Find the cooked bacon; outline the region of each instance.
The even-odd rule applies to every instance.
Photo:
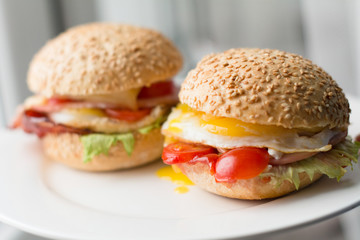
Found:
[[[85,129],[79,129],[70,127],[52,122],[48,117],[46,113],[39,112],[32,110],[27,110],[23,112],[20,118],[21,124],[15,127],[21,127],[24,131],[28,133],[32,133],[36,134],[40,138],[45,136],[46,134],[50,133],[54,134],[65,133],[88,134],[92,132],[92,131]]]
[[[273,165],[280,165],[287,164],[302,160],[310,157],[315,155],[319,153],[320,152],[298,152],[300,153],[296,153],[284,154],[281,158],[277,160],[273,158],[270,159],[269,163]],[[334,145],[335,145],[344,140],[347,135],[347,131],[342,131],[344,132],[340,132],[330,139],[329,144]]]
[[[335,145],[343,141],[346,137],[348,133],[347,131],[343,131],[341,132],[340,132],[334,136],[330,139],[329,144],[334,145]]]
[[[22,116],[24,111],[23,105],[22,107],[21,105],[17,107],[15,116],[11,123],[10,128],[15,129],[21,127]]]
[[[300,152],[296,153],[284,154],[280,159],[270,158],[270,159],[269,163],[273,165],[280,165],[287,164],[301,160],[308,158],[317,154],[319,153],[317,152]]]

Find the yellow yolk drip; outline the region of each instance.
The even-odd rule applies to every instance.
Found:
[[[175,187],[175,192],[181,194],[187,193],[189,190],[186,186],[180,186],[176,188]]]
[[[204,112],[197,111],[184,104],[180,104],[175,108],[181,111],[181,113],[178,117],[173,119],[169,122],[169,126],[167,130],[176,133],[182,132],[180,128],[176,126],[177,124],[185,121],[191,118],[195,118],[199,120],[200,126],[206,130],[211,133],[220,135],[237,137],[246,136],[278,135],[286,134],[296,132],[296,129],[287,129],[282,127],[276,126],[271,126],[246,123],[236,119],[224,117],[219,117],[204,113]]]
[[[166,166],[159,169],[156,173],[157,176],[162,179],[171,181],[172,182],[177,185],[179,186],[175,188],[175,192],[181,194],[188,192],[189,190],[187,186],[191,185],[195,185],[187,178],[187,176],[183,174],[179,168],[174,165],[170,166]]]

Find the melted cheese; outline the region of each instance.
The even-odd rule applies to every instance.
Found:
[[[116,93],[99,95],[74,96],[70,96],[68,97],[72,99],[83,100],[89,102],[100,102],[104,103],[113,104],[120,108],[136,109],[137,107],[137,97],[141,89],[142,88],[135,88],[137,89],[132,89],[125,91]]]

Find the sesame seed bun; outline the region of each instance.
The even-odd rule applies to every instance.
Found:
[[[215,181],[215,177],[210,174],[210,170],[208,165],[203,163],[190,164],[188,163],[176,164],[186,176],[195,184],[203,189],[213,193],[219,195],[231,198],[245,199],[250,200],[256,200],[279,197],[290,193],[296,190],[295,185],[286,180],[279,186],[275,186],[269,183],[264,182],[260,177],[250,178],[252,179],[238,180],[233,183],[220,183]],[[306,173],[299,173],[300,183],[300,189],[305,187],[318,180],[323,174],[315,173],[311,181]]]
[[[48,96],[70,96],[103,95],[125,91],[129,89],[147,86],[155,82],[163,81],[175,75],[182,66],[182,56],[172,42],[158,32],[145,28],[119,24],[101,23],[92,23],[71,28],[50,41],[35,55],[30,65],[28,73],[28,86],[33,92]]]
[[[107,171],[130,168],[142,165],[151,162],[160,158],[163,147],[163,137],[160,132],[160,129],[155,129],[149,133],[144,135],[139,133],[135,133],[135,144],[133,152],[129,157],[120,141],[114,146],[111,147],[108,155],[102,154],[95,156],[90,162],[86,163],[83,162],[83,146],[80,140],[80,135],[77,134],[67,133],[55,135],[56,134],[47,134],[42,140],[43,149],[46,156],[50,159],[64,164],[70,167],[81,170],[98,172],[101,171]]]
[[[309,60],[298,55],[276,50],[239,48],[241,49],[231,49],[221,53],[208,55],[202,59],[194,70],[190,71],[182,85],[179,96],[180,101],[199,111],[205,112],[213,115],[238,119],[244,122],[265,125],[275,125],[287,128],[301,128],[308,129],[330,127],[347,128],[349,121],[349,104],[342,90],[329,74]]]

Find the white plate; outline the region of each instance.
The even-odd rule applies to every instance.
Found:
[[[190,186],[190,191],[185,194],[178,194],[174,192],[175,185],[171,182],[159,179],[154,173],[163,166],[160,162],[132,170],[98,174],[75,171],[46,160],[41,153],[39,144],[36,138],[19,132],[1,131],[0,136],[1,167],[0,172],[0,220],[28,232],[51,238],[80,240],[107,239],[218,239],[251,236],[307,224],[337,215],[360,204],[360,169],[358,165],[338,183],[325,177],[310,187],[282,198],[266,201],[245,201],[223,198],[203,191],[194,186]],[[360,120],[360,101],[352,99],[352,119]],[[350,125],[351,136],[360,133],[360,123]]]

